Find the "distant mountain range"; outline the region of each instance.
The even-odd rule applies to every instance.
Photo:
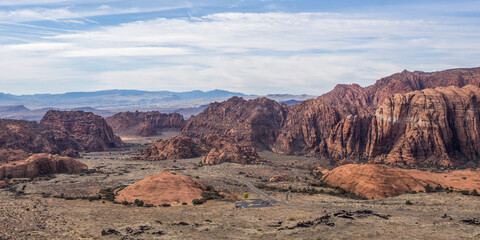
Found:
[[[40,120],[44,113],[50,109],[65,110],[79,110],[88,111],[106,117],[110,116],[118,112],[127,111],[147,111],[154,110],[167,113],[177,112],[183,115],[187,118],[191,115],[196,115],[204,109],[211,103],[216,101],[220,102],[234,96],[239,96],[248,99],[256,98],[262,96],[252,95],[248,95],[241,93],[221,90],[203,91],[198,90],[186,92],[156,91],[122,90],[103,90],[105,91],[85,92],[72,92],[61,94],[49,94],[17,95],[0,93],[0,118],[9,119],[34,120],[36,121]],[[303,100],[316,97],[307,95],[274,94],[265,96],[281,103],[284,102],[289,105],[298,103]]]

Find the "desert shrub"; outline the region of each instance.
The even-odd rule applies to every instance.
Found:
[[[129,205],[131,204],[127,201],[125,200],[120,203],[123,205]]]
[[[12,176],[13,175],[9,174],[5,177],[8,179],[12,179]]]
[[[50,193],[46,193],[42,192],[42,194],[41,192],[42,198],[47,198],[51,196],[51,194]]]
[[[145,204],[144,207],[154,207],[154,205],[152,204]]]
[[[243,196],[244,199],[246,199],[250,196],[249,195],[248,193],[244,193]]]
[[[476,196],[480,196],[480,194],[476,191],[478,190],[474,189],[471,194],[471,195]]]
[[[185,202],[182,202],[182,205],[189,205]]]
[[[463,191],[458,191],[463,195],[468,195],[471,193],[467,190],[461,190]]]
[[[413,205],[413,203],[409,200],[408,200],[404,203],[407,205]]]
[[[204,203],[205,201],[203,198],[201,199],[193,199],[192,201],[193,205],[199,205]]]
[[[433,192],[433,188],[428,184],[424,186],[425,191],[426,193],[430,193]]]
[[[445,190],[441,185],[437,185],[434,190],[436,192],[442,192],[448,189],[449,188],[445,188]]]
[[[171,205],[167,203],[164,203],[159,206],[166,207],[170,207]]]
[[[144,202],[138,199],[135,199],[134,201],[134,205],[139,206],[137,207],[141,207],[144,206]]]

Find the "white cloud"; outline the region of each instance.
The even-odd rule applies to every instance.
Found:
[[[95,30],[43,38],[42,42],[0,46],[0,60],[2,76],[0,83],[17,81],[22,84],[39,79],[46,82],[50,79],[78,81],[78,79],[89,79],[97,84],[84,86],[83,90],[117,88],[131,88],[151,90],[175,90],[179,91],[197,89],[206,90],[218,88],[260,94],[284,92],[296,93],[321,94],[333,88],[335,84],[356,82],[366,85],[379,78],[404,69],[429,71],[457,67],[472,67],[480,61],[480,27],[475,19],[463,18],[398,20],[368,15],[320,13],[222,13],[194,18],[157,19],[99,28]]]

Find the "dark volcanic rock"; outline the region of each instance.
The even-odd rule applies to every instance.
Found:
[[[123,144],[120,138],[114,134],[112,129],[103,118],[90,112],[76,111],[65,111],[49,110],[44,116],[40,122],[40,125],[53,131],[53,141],[57,144],[60,149],[71,149],[81,151],[105,151],[110,148],[121,147]]]
[[[141,112],[136,111],[134,112],[122,112],[106,118],[108,125],[110,125],[115,133],[116,134],[124,136],[152,136],[156,135],[162,131],[168,129],[180,130],[185,124],[183,116],[177,113],[164,114],[157,111]]]
[[[84,164],[71,158],[67,157],[59,157],[44,153],[39,154],[35,154],[31,156],[27,159],[4,164],[0,164],[0,179],[4,179],[8,177],[18,178],[23,177],[34,177],[43,174],[66,173],[78,172],[88,170],[88,167]]]

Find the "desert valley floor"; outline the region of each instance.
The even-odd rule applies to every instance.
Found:
[[[277,155],[270,152],[260,152],[261,157],[267,159],[266,163],[245,165],[226,163],[207,167],[200,164],[200,158],[157,161],[130,160],[144,145],[135,143],[130,147],[104,152],[92,152],[83,154],[78,160],[88,165],[90,173],[60,174],[29,179],[0,191],[0,239],[234,239],[476,239],[480,238],[480,197],[451,193],[432,193],[404,194],[393,198],[363,200],[341,197],[330,194],[309,194],[291,191],[286,202],[287,193],[277,189],[301,189],[308,186],[307,181],[312,178],[311,171],[303,167],[310,163],[330,167],[328,161],[309,157]],[[126,206],[102,200],[77,199],[83,196],[96,196],[101,189],[134,183],[148,176],[160,173],[167,170],[192,177],[206,185],[212,186],[226,195],[225,199],[211,200],[201,205],[173,205],[169,207],[144,207]],[[289,181],[273,182],[267,180],[277,174],[293,177]],[[131,142],[146,142],[150,139],[127,139]],[[231,200],[232,193],[240,195],[240,200]],[[270,188],[253,189],[255,186],[269,186]],[[267,196],[280,201],[273,204]],[[248,199],[242,199],[243,193],[249,193]],[[315,187],[317,190],[324,189],[326,193],[332,189]],[[251,204],[261,198],[260,205]],[[246,207],[238,207],[243,201]]]

